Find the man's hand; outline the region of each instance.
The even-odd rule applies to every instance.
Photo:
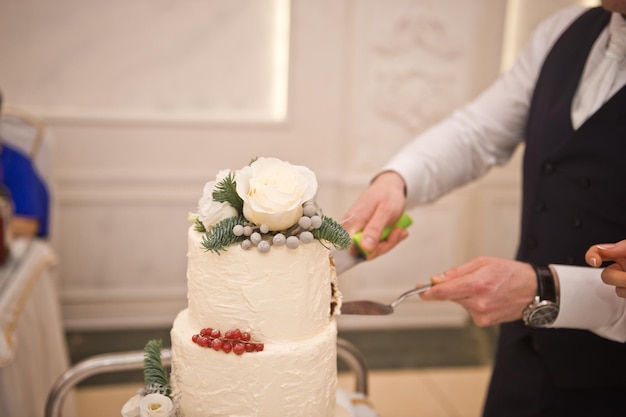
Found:
[[[447,300],[456,302],[465,308],[477,325],[483,327],[505,322],[513,321],[521,318],[523,310],[531,303],[537,292],[537,281],[535,272],[530,264],[504,259],[484,257],[479,257],[467,263],[436,276],[431,279],[434,285],[431,289],[421,295],[424,300]]]
[[[590,247],[586,253],[585,258],[588,264],[595,267],[600,267],[603,262],[610,261],[615,262],[604,269],[601,274],[601,278],[605,284],[615,286],[615,290],[617,295],[622,298],[626,298],[626,239],[613,244],[600,244]]]
[[[344,217],[342,224],[351,236],[360,231],[363,231],[360,246],[367,254],[367,259],[372,259],[389,251],[397,244],[408,236],[408,232],[400,228],[395,228],[384,242],[379,241],[384,228],[395,223],[405,211],[406,201],[404,180],[397,172],[387,171],[377,177],[350,208]]]

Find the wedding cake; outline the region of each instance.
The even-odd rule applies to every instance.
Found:
[[[143,394],[125,406],[128,416],[144,402],[144,407],[167,411],[172,415],[188,417],[227,416],[288,417],[326,417],[340,415],[336,408],[337,377],[336,346],[337,330],[334,316],[340,308],[341,299],[337,286],[334,265],[329,249],[333,247],[344,249],[350,245],[350,237],[338,223],[322,214],[315,201],[317,183],[314,173],[307,168],[272,158],[258,158],[239,171],[220,171],[215,180],[206,184],[197,212],[189,215],[193,225],[188,229],[187,308],[178,314],[171,329],[172,365],[169,380],[162,376],[151,383]]]

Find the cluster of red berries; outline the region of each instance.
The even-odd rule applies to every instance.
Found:
[[[263,343],[252,342],[250,333],[242,331],[238,329],[226,331],[222,337],[221,330],[209,328],[203,328],[199,333],[192,336],[192,341],[202,347],[211,348],[217,351],[221,350],[227,353],[233,352],[239,355],[248,352],[258,352],[263,351],[264,347]]]

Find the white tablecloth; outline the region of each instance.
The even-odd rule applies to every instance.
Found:
[[[52,384],[69,366],[68,352],[65,340],[54,270],[56,258],[48,243],[41,239],[14,241],[11,248],[11,257],[7,263],[0,268],[0,417],[43,417],[48,392]],[[70,417],[76,415],[72,396],[68,396],[62,417]]]

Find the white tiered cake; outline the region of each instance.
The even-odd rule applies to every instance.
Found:
[[[336,342],[337,330],[334,315],[341,305],[334,266],[329,250],[332,246],[346,248],[351,241],[344,229],[331,219],[322,215],[314,200],[318,184],[310,169],[271,158],[260,158],[237,172],[221,171],[215,181],[207,184],[197,212],[190,217],[195,222],[188,232],[188,308],[180,312],[171,331],[172,353],[172,370],[170,382],[173,413],[186,417],[230,416],[285,417],[327,417],[336,415],[337,372],[336,367]]]

